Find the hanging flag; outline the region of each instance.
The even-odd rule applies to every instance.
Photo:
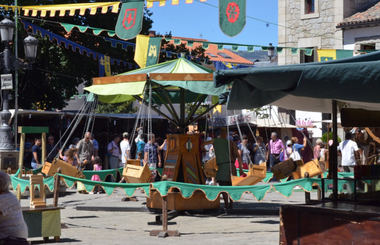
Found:
[[[67,33],[69,33],[75,28],[76,28],[82,33],[86,32],[88,29],[92,30],[93,34],[97,36],[101,34],[103,32],[107,32],[108,36],[112,37],[115,36],[115,32],[113,30],[109,30],[98,28],[87,26],[76,25],[67,23],[59,23],[64,29]]]
[[[213,110],[213,114],[217,113],[217,111],[220,115],[222,112],[222,106],[220,105],[216,105],[218,106],[215,106]],[[217,104],[219,101],[219,97],[217,96],[212,96],[211,100],[212,104]]]
[[[111,72],[110,57],[105,55],[102,55],[99,59],[99,77],[107,76],[111,76]]]
[[[320,62],[334,60],[339,59],[352,57],[353,55],[353,50],[344,50],[326,49],[318,49],[317,51],[318,57],[318,61]]]
[[[157,64],[160,52],[161,42],[162,38],[160,37],[151,37],[144,35],[138,35],[136,39],[136,49],[134,59],[137,64],[142,68],[152,65]]]
[[[49,41],[54,43],[58,45],[58,46],[62,46],[69,50],[70,46],[73,52],[78,52],[82,55],[87,55],[88,57],[92,57],[95,61],[101,58],[105,54],[102,54],[74,42],[63,37],[59,35],[46,30],[43,28],[39,26],[33,24],[25,20],[21,19],[20,20],[20,21],[23,25],[25,30],[27,30],[31,29],[33,34],[35,35],[39,35],[42,37],[47,37]],[[110,58],[110,62],[113,66],[113,64],[128,66],[129,63],[125,61],[119,60],[121,59]]]
[[[240,33],[243,29],[246,23],[246,0],[219,0],[219,24],[222,31],[227,35],[233,37]]]
[[[89,12],[92,16],[96,14],[98,9],[101,8],[101,13],[106,14],[111,9],[111,13],[117,13],[120,2],[100,2],[98,3],[79,3],[75,4],[71,3],[67,4],[49,5],[22,6],[21,8],[24,12],[24,16],[30,16],[30,12],[32,17],[36,17],[39,11],[41,17],[46,17],[48,11],[49,13],[49,17],[55,17],[58,11],[60,17],[65,16],[66,12],[69,12],[69,16],[73,16],[77,13],[83,16],[89,8]]]
[[[116,35],[121,39],[126,40],[135,38],[141,31],[142,27],[143,18],[144,12],[144,0],[123,0],[121,8],[115,28]]]

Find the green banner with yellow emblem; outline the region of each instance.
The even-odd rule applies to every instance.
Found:
[[[152,65],[157,64],[158,62],[162,37],[151,37],[143,35],[138,35],[136,39],[136,47],[134,59],[138,65],[142,68]]]

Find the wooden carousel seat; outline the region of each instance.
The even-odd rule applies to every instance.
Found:
[[[150,182],[151,176],[151,172],[148,165],[146,164],[143,165],[145,166],[138,166],[130,164],[126,164],[125,168],[123,170],[123,176],[129,184],[130,183],[146,183]]]
[[[232,185],[235,186],[239,186],[254,185],[258,183],[263,180],[266,176],[266,164],[265,162],[258,165],[250,164],[249,166],[249,170],[247,176],[242,176],[238,177],[236,176],[232,176],[231,181],[232,179]]]

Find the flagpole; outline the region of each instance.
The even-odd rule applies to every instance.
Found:
[[[18,102],[18,92],[19,78],[19,74],[18,69],[16,66],[15,73],[15,102],[14,121],[14,129],[13,129],[15,140],[14,139],[16,149],[17,149],[18,139],[17,140],[18,132],[17,134],[18,118],[18,111],[19,107]],[[15,56],[16,62],[18,59],[18,0],[16,0],[14,1],[15,9]]]

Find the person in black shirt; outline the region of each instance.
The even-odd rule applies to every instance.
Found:
[[[36,137],[35,142],[32,148],[32,158],[31,165],[33,169],[37,169],[39,167],[37,166],[41,164],[41,154],[42,156],[41,147],[41,139],[37,138]]]

